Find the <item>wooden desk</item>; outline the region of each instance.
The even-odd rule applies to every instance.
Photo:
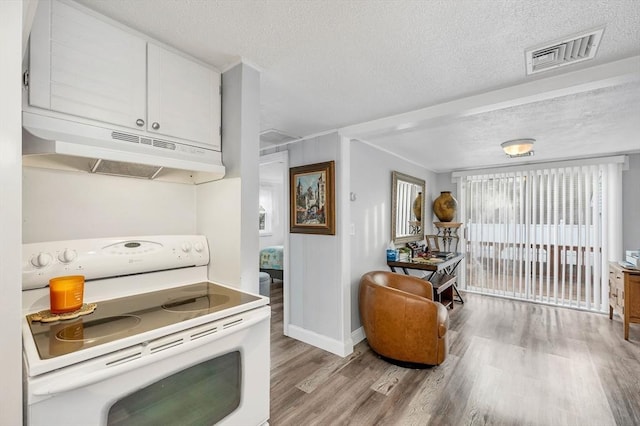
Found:
[[[439,263],[402,262],[396,261],[386,261],[392,272],[396,272],[396,268],[401,268],[406,275],[409,275],[409,270],[419,270],[427,273],[422,277],[431,282],[434,289],[434,300],[439,301],[445,305],[453,307],[453,300],[457,301],[463,304],[464,300],[457,289],[456,284],[456,277],[453,273],[464,257],[464,253],[458,253],[456,256]]]
[[[623,332],[625,341],[629,339],[629,323],[640,323],[640,270],[628,269],[621,266],[616,262],[609,262],[609,318],[612,319],[614,311],[622,317],[623,323]]]

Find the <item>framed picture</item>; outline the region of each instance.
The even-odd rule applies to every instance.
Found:
[[[335,200],[334,177],[334,161],[326,162],[290,168],[290,233],[298,233],[335,235]]]
[[[436,235],[425,235],[426,244],[429,252],[435,252],[439,251],[439,247],[438,236]]]

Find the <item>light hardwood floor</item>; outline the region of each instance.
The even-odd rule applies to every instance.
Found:
[[[622,339],[622,322],[618,316],[611,322],[608,316],[466,293],[464,305],[456,304],[450,315],[450,351],[447,360],[440,366],[422,369],[401,368],[384,361],[371,351],[365,340],[356,345],[353,355],[342,358],[282,335],[282,285],[274,284],[271,289],[273,315],[271,337],[271,425],[554,425],[640,425],[640,326],[632,325],[629,342]]]

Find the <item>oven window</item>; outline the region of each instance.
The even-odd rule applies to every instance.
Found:
[[[239,352],[235,351],[207,361],[176,373],[135,392],[116,402],[110,409],[108,415],[108,425],[166,425],[170,424],[181,425],[213,425],[224,418],[239,406],[241,394],[241,361]]]

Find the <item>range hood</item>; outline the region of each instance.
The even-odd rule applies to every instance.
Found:
[[[28,166],[77,171],[174,182],[197,184],[224,178],[225,168],[222,164],[220,152],[195,143],[192,144],[161,137],[157,138],[138,134],[133,131],[122,131],[29,112],[23,110],[23,165]]]

